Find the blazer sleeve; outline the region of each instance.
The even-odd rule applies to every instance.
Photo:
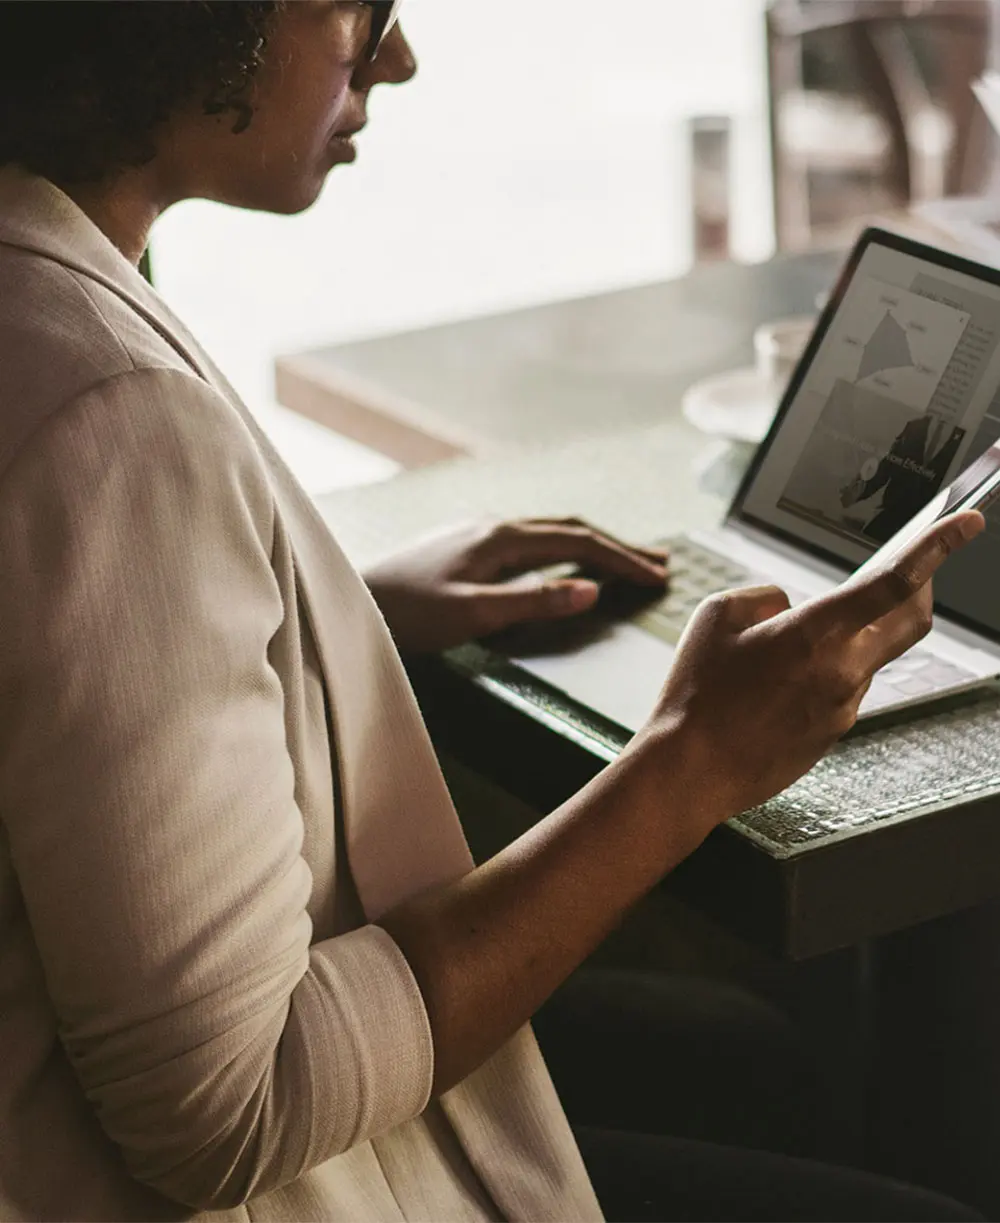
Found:
[[[277,525],[266,471],[242,419],[207,384],[179,370],[140,370],[114,377],[66,406],[40,428],[0,482],[0,814],[66,1052],[104,1131],[121,1149],[134,1177],[198,1209],[230,1207],[290,1181],[315,1165],[420,1113],[428,1101],[433,1071],[433,1043],[420,991],[396,943],[376,926],[313,945],[306,906],[311,886],[285,733],[282,686],[268,659],[268,644],[284,618],[282,598],[270,560]]]

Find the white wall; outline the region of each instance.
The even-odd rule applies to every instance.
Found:
[[[200,202],[178,206],[158,224],[153,251],[157,284],[207,344],[313,490],[386,474],[392,466],[349,446],[329,445],[325,432],[278,411],[271,401],[271,367],[275,353],[681,273],[690,260],[686,116],[697,113],[731,113],[736,123],[735,171],[738,199],[733,246],[743,258],[763,257],[770,250],[761,0],[408,0],[405,26],[422,63],[417,80],[399,90],[383,88],[372,95],[370,127],[361,135],[359,163],[336,171],[318,205],[298,219],[247,214]]]

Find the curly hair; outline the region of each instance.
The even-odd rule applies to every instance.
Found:
[[[0,166],[13,163],[60,183],[96,182],[119,170],[148,162],[155,154],[155,131],[178,106],[200,102],[207,115],[234,111],[234,134],[245,130],[253,117],[245,95],[260,62],[272,21],[284,1],[257,2],[226,0],[0,0]]]

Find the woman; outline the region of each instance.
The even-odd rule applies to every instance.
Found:
[[[0,43],[9,50],[0,84],[0,691],[0,1048],[0,1218],[181,1219],[205,1210],[247,1219],[593,1219],[601,1209],[530,1032],[527,1019],[647,890],[729,816],[779,790],[808,768],[852,722],[872,672],[927,631],[930,576],[945,555],[982,527],[977,514],[953,520],[912,550],[896,570],[792,613],[779,590],[753,590],[713,601],[698,615],[650,725],[600,778],[496,859],[474,870],[388,630],[401,649],[436,649],[528,618],[568,614],[594,601],[593,586],[573,581],[508,591],[496,579],[564,558],[638,581],[663,583],[663,560],[574,524],[526,523],[443,539],[370,575],[370,594],[222,375],[135,270],[156,217],[177,200],[197,196],[289,214],[309,206],[335,164],[352,161],[370,89],[410,78],[415,63],[389,3],[0,5]],[[838,1209],[834,1181],[788,1164],[793,1209]],[[747,1156],[737,1187],[749,1218],[775,1165]],[[907,1217],[904,1192],[858,1180],[850,1191],[891,1207]],[[644,1157],[639,1144],[624,1175],[641,1184]]]

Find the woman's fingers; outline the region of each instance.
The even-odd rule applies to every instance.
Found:
[[[967,512],[950,516],[931,526],[882,567],[855,581],[849,580],[827,597],[814,603],[805,613],[815,635],[842,639],[859,637],[866,663],[872,673],[909,649],[930,630],[932,613],[932,601],[929,585],[934,575],[947,558],[975,538],[985,526],[981,513]]]
[[[655,550],[634,548],[584,524],[528,520],[503,525],[494,532],[490,540],[491,559],[503,570],[511,572],[564,562],[574,562],[595,576],[614,578],[648,586],[663,585],[666,580],[666,555]]]
[[[669,549],[665,546],[640,546],[630,544],[607,532],[594,527],[585,520],[577,517],[567,517],[565,518],[535,518],[523,520],[524,524],[546,527],[570,527],[583,528],[636,554],[660,564],[665,563],[669,558]]]

